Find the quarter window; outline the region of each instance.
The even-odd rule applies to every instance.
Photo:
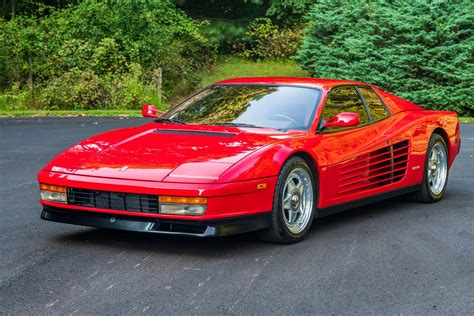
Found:
[[[371,114],[371,116],[373,121],[377,121],[389,116],[389,113],[385,107],[383,103],[379,97],[371,88],[367,87],[360,87],[358,88],[363,97],[366,102]]]
[[[369,122],[368,114],[364,105],[359,95],[353,86],[344,86],[332,89],[327,97],[323,112],[323,116],[326,120],[340,113],[345,112],[351,112],[355,113],[359,115],[359,125],[365,124]]]

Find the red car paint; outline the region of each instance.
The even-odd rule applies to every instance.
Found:
[[[282,132],[271,129],[249,128],[187,124],[183,125],[151,122],[142,126],[111,131],[82,141],[59,155],[49,163],[38,173],[38,182],[74,188],[145,194],[208,197],[208,206],[204,215],[195,216],[137,213],[115,210],[84,207],[41,201],[43,205],[94,212],[148,217],[199,220],[226,218],[271,211],[278,174],[284,163],[294,154],[304,155],[311,161],[319,181],[317,206],[321,209],[353,201],[421,183],[423,175],[425,155],[430,137],[436,128],[447,138],[450,167],[460,148],[459,126],[455,112],[425,110],[407,101],[373,87],[390,110],[392,115],[382,120],[363,127],[332,133],[318,133],[317,128],[327,94],[332,87],[343,85],[370,86],[364,83],[349,81],[309,78],[241,78],[222,81],[215,84],[265,84],[307,86],[321,89],[322,93],[313,123],[308,131],[294,130]],[[379,185],[372,179],[366,180],[372,184],[358,184],[344,176],[348,170],[364,178],[364,168],[357,165],[379,149],[399,142],[402,150],[407,152],[406,171],[402,179],[393,183]],[[232,137],[209,136],[203,135],[158,134],[156,130],[174,131],[178,130],[222,132],[236,134]]]
[[[359,123],[359,117],[357,114],[348,112],[343,112],[327,120],[326,121],[324,125],[325,128],[332,127],[353,127],[358,125]]]

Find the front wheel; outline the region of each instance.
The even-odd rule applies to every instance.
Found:
[[[443,198],[446,190],[449,172],[448,163],[449,157],[446,143],[443,137],[436,133],[431,137],[426,155],[425,164],[422,187],[415,195],[417,201],[430,203],[437,202]]]
[[[286,162],[280,173],[275,190],[272,215],[272,223],[270,227],[256,233],[260,238],[267,241],[286,244],[298,242],[306,235],[312,223],[316,207],[317,196],[316,183],[316,179],[311,170],[305,161],[298,157],[293,157]]]

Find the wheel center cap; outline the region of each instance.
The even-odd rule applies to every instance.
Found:
[[[295,193],[297,192],[293,193],[292,197],[291,198],[291,205],[293,209],[297,209],[299,206],[300,202],[300,198],[299,193]]]

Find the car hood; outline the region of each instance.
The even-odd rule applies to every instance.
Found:
[[[102,134],[85,140],[75,145],[59,155],[46,166],[46,170],[64,173],[101,177],[151,181],[208,183],[218,181],[219,176],[237,162],[254,151],[265,146],[300,133],[282,132],[270,129],[242,128],[196,125],[180,125],[151,123],[141,127],[122,129]]]

